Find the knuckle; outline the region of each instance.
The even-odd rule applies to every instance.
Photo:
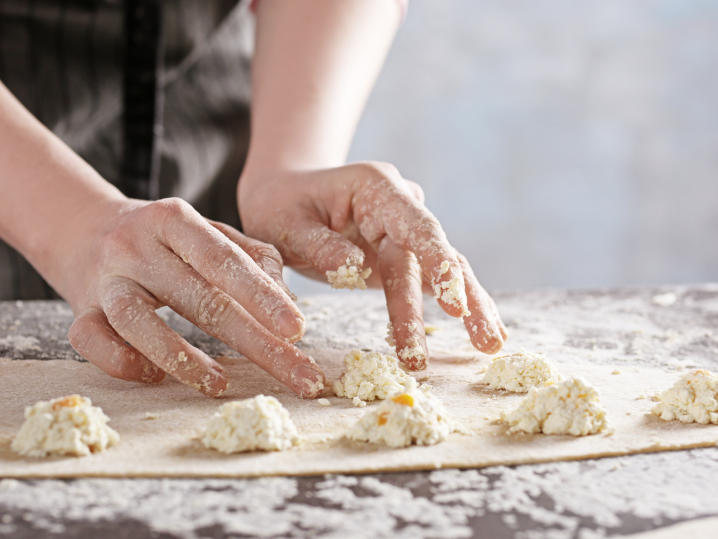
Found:
[[[105,312],[109,322],[116,331],[121,335],[136,322],[146,319],[154,310],[149,306],[137,295],[125,287],[110,285],[105,293]]]
[[[208,285],[197,290],[193,296],[191,304],[191,311],[198,327],[208,333],[215,333],[217,329],[224,327],[228,318],[231,317],[235,309],[234,304],[229,296],[215,287]]]
[[[274,266],[282,267],[283,261],[281,255],[277,249],[269,244],[259,243],[250,247],[247,251],[251,258],[264,270],[265,270]]]

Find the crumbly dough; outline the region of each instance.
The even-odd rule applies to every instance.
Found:
[[[296,427],[287,411],[275,397],[259,395],[253,398],[225,403],[220,409],[208,422],[202,441],[205,446],[227,454],[254,451],[279,451],[286,450],[299,443],[300,439]]]
[[[605,411],[601,406],[599,393],[581,377],[573,377],[562,382],[548,385],[541,388],[531,388],[528,395],[516,410],[502,413],[502,420],[511,426],[510,432],[525,432],[531,434],[541,433],[548,434],[570,434],[574,436],[582,436],[610,430]]]
[[[12,449],[21,455],[33,457],[44,457],[51,455],[87,456],[93,453],[99,452],[119,442],[119,434],[107,425],[109,419],[99,407],[93,406],[90,399],[75,394],[49,401],[41,401],[25,409],[25,421],[11,444]]]
[[[523,350],[514,354],[494,358],[487,370],[484,379],[484,383],[495,389],[504,389],[518,393],[528,392],[532,387],[541,387],[547,382],[558,382],[563,378],[548,357],[542,354],[529,353]]]
[[[369,401],[385,399],[391,393],[401,390],[410,376],[403,371],[396,358],[373,351],[365,352],[355,349],[345,355],[344,360],[345,369],[339,380],[334,383],[334,390],[337,396],[351,399],[357,397],[364,401]]]
[[[684,375],[669,389],[658,395],[659,403],[654,406],[651,413],[667,421],[678,419],[682,423],[718,424],[718,376],[706,370],[698,369]]]
[[[440,299],[446,303],[462,309],[461,317],[465,317],[471,314],[467,307],[467,298],[466,293],[463,287],[461,279],[457,277],[447,281],[433,283],[434,299]],[[445,273],[444,268],[444,263],[442,263],[442,275]],[[445,270],[448,271],[448,263]]]
[[[391,447],[406,447],[413,444],[422,445],[432,445],[444,441],[450,433],[456,431],[456,424],[446,411],[441,401],[432,394],[427,383],[417,387],[417,381],[412,377],[408,377],[404,388],[400,391],[393,393],[379,405],[368,411],[350,430],[346,436],[350,439],[378,444],[383,443]]]
[[[356,265],[352,265],[350,259],[346,259],[346,264],[341,266],[335,271],[327,271],[326,276],[333,289],[338,289],[347,288],[351,290],[358,288],[362,290],[366,290],[366,285],[365,280],[371,275],[372,269],[368,268],[362,271]]]

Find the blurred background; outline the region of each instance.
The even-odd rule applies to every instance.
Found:
[[[379,160],[394,163],[404,176],[425,188],[428,208],[439,218],[451,242],[468,258],[483,285],[490,289],[556,286],[590,287],[718,281],[718,1],[708,0],[413,0],[361,121],[349,160]],[[290,273],[289,286],[298,294],[330,291],[329,287]]]

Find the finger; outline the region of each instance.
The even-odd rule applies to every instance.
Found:
[[[305,328],[305,321],[301,312],[288,295],[281,290],[271,277],[264,273],[246,253],[215,228],[209,225],[200,215],[184,202],[163,201],[166,214],[163,230],[165,243],[172,251],[193,268],[209,283],[228,294],[247,309],[258,321],[288,340],[295,342],[303,336]]]
[[[365,257],[363,250],[340,234],[315,221],[304,220],[294,223],[293,229],[286,232],[286,246],[300,258],[304,260],[328,279],[334,288],[354,287],[365,288],[364,279],[368,278],[372,269],[364,267]],[[352,280],[352,275],[360,275]]]
[[[127,344],[123,338],[112,328],[103,312],[97,308],[89,308],[77,317],[70,328],[68,336],[70,342],[74,349],[83,357],[111,376],[127,381],[149,383],[160,383],[165,377],[165,372],[145,357],[135,348]]]
[[[495,354],[503,347],[504,339],[501,328],[502,323],[498,315],[492,300],[488,294],[479,283],[465,257],[459,254],[459,258],[465,278],[468,303],[471,314],[464,318],[464,323],[468,331],[472,344],[479,350],[487,354]]]
[[[388,343],[395,347],[400,361],[410,370],[416,371],[426,369],[428,362],[428,352],[425,336],[423,318],[422,277],[420,268],[413,253],[400,248],[387,236],[379,245],[379,270],[384,288],[390,320]]]
[[[425,202],[425,194],[422,187],[418,184],[410,180],[405,180],[406,184],[414,197],[422,206]]]
[[[248,237],[232,227],[223,223],[218,222],[207,219],[210,224],[216,228],[248,254],[252,259],[266,274],[270,276],[279,287],[292,299],[296,301],[296,297],[289,289],[283,278],[283,262],[279,251],[271,245]]]
[[[437,219],[421,204],[412,195],[406,183],[393,168],[377,170],[372,177],[363,179],[355,190],[355,218],[364,237],[377,246],[385,233],[399,246],[415,254],[424,274],[428,278],[436,299],[447,314],[457,317],[469,315],[464,282],[460,264]]]
[[[115,277],[105,282],[102,297],[102,307],[110,324],[123,339],[130,343],[142,354],[161,369],[182,382],[210,396],[219,396],[227,389],[228,381],[222,367],[208,356],[188,343],[164,323],[154,310],[160,306],[157,300],[136,283],[122,277]]]
[[[324,377],[322,372],[311,359],[286,341],[274,335],[228,294],[206,282],[194,269],[175,257],[164,265],[171,268],[172,279],[159,284],[153,284],[149,291],[159,297],[177,313],[210,335],[217,338],[242,354],[303,397],[312,398],[318,395],[324,387]]]

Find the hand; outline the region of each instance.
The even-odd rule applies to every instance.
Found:
[[[64,280],[62,294],[70,303],[77,317],[69,332],[70,342],[81,355],[112,376],[126,380],[152,383],[161,381],[167,373],[207,395],[220,396],[229,384],[225,371],[217,362],[187,342],[165,324],[155,311],[165,304],[206,332],[231,346],[303,397],[315,397],[323,388],[324,376],[312,359],[290,344],[300,339],[304,332],[304,318],[293,302],[281,275],[283,262],[275,248],[245,236],[229,226],[205,220],[188,204],[178,199],[149,202],[123,199],[113,201],[96,213],[99,221],[81,227],[88,235],[74,240],[72,275]]]
[[[259,173],[246,169],[239,184],[238,201],[245,231],[251,236],[275,245],[288,265],[309,276],[324,280],[328,271],[334,271],[344,265],[376,269],[366,281],[369,286],[382,286],[386,296],[393,338],[399,358],[411,370],[421,370],[427,367],[428,353],[424,331],[422,290],[433,294],[445,312],[454,317],[462,317],[473,345],[484,353],[493,354],[501,349],[508,334],[493,301],[478,282],[465,258],[450,245],[439,223],[423,204],[423,192],[419,186],[402,178],[393,166],[381,163],[357,163],[341,167],[310,171],[275,171]]]

